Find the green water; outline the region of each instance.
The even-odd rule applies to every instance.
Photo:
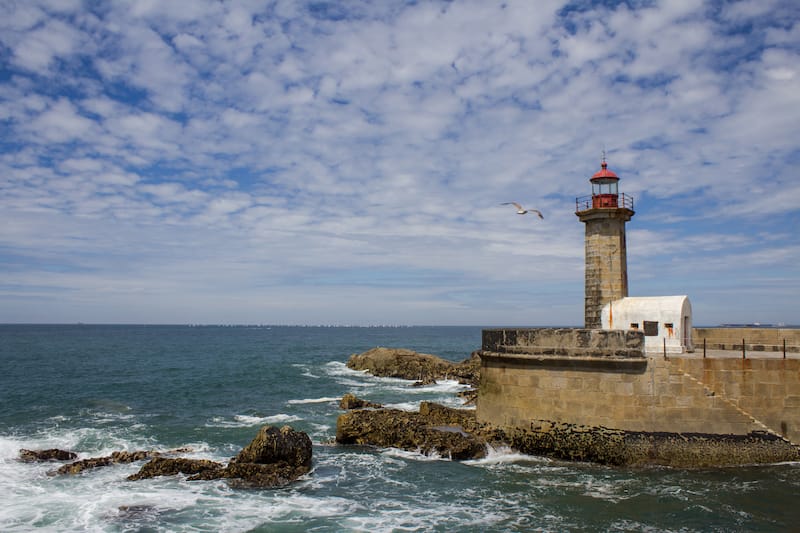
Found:
[[[344,367],[348,356],[376,346],[404,347],[460,361],[480,346],[480,327],[354,328],[133,326],[30,326],[0,325],[0,520],[2,531],[26,531],[38,528],[59,531],[792,531],[800,521],[800,464],[693,471],[665,469],[624,469],[550,461],[495,449],[486,460],[460,463],[398,451],[332,445],[340,396],[349,391],[369,400],[410,409],[427,399],[458,407],[455,382],[417,389],[400,380],[374,378]],[[181,477],[125,482],[141,464],[112,466],[73,477],[48,476],[54,465],[26,464],[15,461],[19,448],[69,448],[88,458],[121,449],[192,447],[192,457],[226,461],[254,436],[260,425],[285,423],[310,434],[314,444],[314,471],[287,489],[237,492],[222,482],[187,482]]]

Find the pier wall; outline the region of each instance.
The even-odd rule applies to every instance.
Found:
[[[596,428],[610,428],[632,432],[719,435],[748,435],[754,432],[783,437],[795,444],[800,443],[800,358],[704,358],[699,353],[668,357],[636,355],[636,338],[627,339],[630,349],[592,349],[584,346],[576,352],[554,351],[540,341],[546,339],[551,345],[554,338],[586,338],[585,330],[538,330],[485,330],[483,334],[481,380],[477,404],[477,419],[501,427],[530,428],[533,423],[542,420]]]

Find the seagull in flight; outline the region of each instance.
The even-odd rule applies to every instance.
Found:
[[[519,204],[515,202],[507,202],[500,205],[513,205],[517,210],[517,214],[524,215],[524,214],[533,213],[537,214],[540,219],[544,218],[542,214],[539,210],[533,209],[525,209]]]

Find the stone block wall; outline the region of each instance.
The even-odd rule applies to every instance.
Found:
[[[555,355],[571,357],[644,357],[644,337],[642,331],[626,330],[611,330],[564,328],[522,328],[518,329],[487,329],[482,331],[482,350],[488,352],[539,355]]]
[[[692,377],[696,381],[703,384],[704,388],[713,392],[715,396],[731,405],[735,410],[755,419],[772,432],[780,435],[796,444],[800,444],[800,358],[749,358],[745,359],[733,358],[676,358],[669,360],[670,366],[676,371]]]
[[[585,225],[585,311],[584,328],[601,328],[601,308],[607,303],[628,296],[627,261],[625,224],[633,215],[633,211],[625,208],[613,209],[590,209],[576,213]]]

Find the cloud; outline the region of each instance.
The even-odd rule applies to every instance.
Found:
[[[733,288],[744,278],[754,288],[768,263],[758,261],[760,248],[771,257],[770,279],[791,279],[797,247],[789,228],[797,224],[796,186],[800,64],[796,8],[789,2],[698,2],[578,4],[558,2],[458,2],[378,3],[118,2],[106,5],[25,2],[2,6],[3,75],[0,79],[0,209],[0,267],[6,279],[0,321],[39,320],[210,322],[395,323],[576,324],[582,315],[583,228],[574,215],[575,197],[590,193],[588,177],[597,170],[603,148],[625,191],[635,196],[637,213],[630,226],[631,285],[640,293],[697,291],[696,308],[715,313],[703,323],[728,321],[705,284]],[[543,210],[545,221],[519,216],[498,204],[516,200]],[[790,312],[796,292],[777,297],[770,293],[757,303]]]
[[[45,110],[33,119],[27,128],[28,132],[42,138],[47,141],[57,143],[64,143],[80,139],[89,134],[91,130],[95,127],[95,123],[89,119],[81,115],[75,105],[65,98],[61,98],[51,103]]]

